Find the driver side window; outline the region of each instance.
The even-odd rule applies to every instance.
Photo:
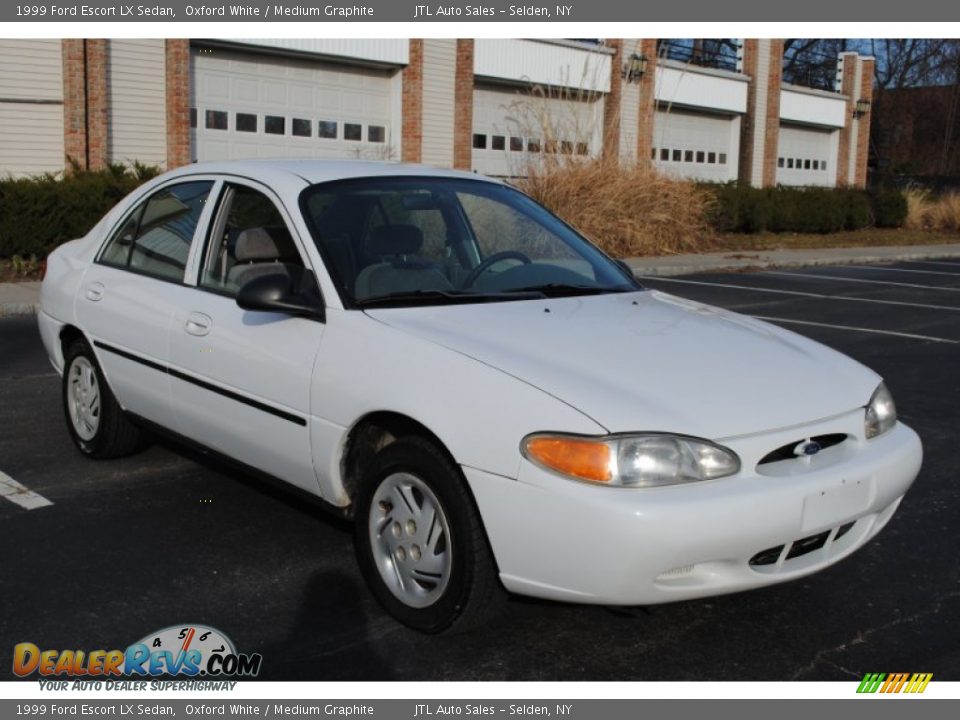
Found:
[[[241,286],[254,277],[275,273],[286,273],[294,280],[301,276],[304,263],[287,225],[273,201],[262,192],[243,185],[226,185],[216,220],[213,224],[204,255],[199,284],[202,288],[234,297]]]

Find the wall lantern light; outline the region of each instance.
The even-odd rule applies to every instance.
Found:
[[[645,73],[647,68],[648,61],[645,55],[639,55],[635,53],[630,55],[622,70],[622,76],[628,83],[639,82]]]
[[[861,98],[855,102],[854,117],[856,118],[860,118],[864,116],[869,112],[871,104],[870,100]]]

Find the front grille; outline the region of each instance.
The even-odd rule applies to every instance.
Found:
[[[805,438],[801,438],[786,444],[770,452],[766,455],[758,462],[758,466],[766,464],[788,460],[795,460],[804,456],[798,456],[795,452],[796,448],[806,441],[811,441],[817,443],[820,447],[820,451],[840,444],[847,440],[848,435],[841,433],[832,433]]]
[[[796,540],[788,544],[783,544],[763,550],[755,554],[749,561],[749,565],[754,567],[774,566],[784,554],[786,548],[786,553],[784,559],[785,563],[821,549],[829,542],[835,542],[848,533],[855,526],[856,520],[845,524],[837,528],[832,540],[830,540],[832,529]]]

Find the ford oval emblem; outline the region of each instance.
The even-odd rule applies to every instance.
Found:
[[[799,444],[794,451],[795,455],[800,456],[805,456],[809,457],[818,454],[822,448],[818,442],[812,440],[808,440]]]

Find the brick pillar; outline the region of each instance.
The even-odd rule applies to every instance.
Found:
[[[855,171],[852,184],[859,188],[865,188],[867,183],[867,172],[871,118],[872,114],[870,107],[866,113],[854,121],[858,124],[855,164]],[[875,62],[874,58],[859,58],[859,66],[860,82],[859,91],[854,101],[858,99],[872,100],[873,94],[873,79]]]
[[[611,59],[611,67],[610,88],[604,99],[604,115],[602,157],[605,162],[615,162],[619,160],[619,146],[620,136],[623,87],[624,81],[621,75],[624,59],[624,42],[620,39],[608,39],[605,44],[615,51]]]
[[[783,40],[744,39],[742,72],[750,78],[747,101],[747,111],[742,120],[739,166],[739,181],[759,188],[772,185],[776,183],[776,161],[778,150],[779,130],[780,94],[782,79]]]
[[[190,139],[189,109],[190,105],[190,77],[189,73],[190,57],[189,41],[185,39],[166,39],[165,44],[166,123],[166,168],[171,169],[188,164],[192,161]]]
[[[847,97],[845,124],[841,129],[838,144],[837,179],[836,184],[840,187],[845,186],[849,183],[850,149],[855,142],[853,135],[855,130],[853,116],[855,107],[857,90],[857,53],[841,53],[838,62],[838,73],[840,77],[840,85],[839,92]]]
[[[655,91],[657,60],[657,48],[655,39],[641,39],[638,45],[640,54],[648,59],[646,71],[639,83],[639,105],[637,129],[637,158],[639,163],[648,166],[652,164],[650,155],[653,141],[655,110]]]
[[[89,170],[97,170],[106,166],[108,161],[108,106],[107,65],[108,41],[101,39],[86,40],[87,54],[87,133]]]
[[[404,162],[420,162],[422,153],[423,125],[423,39],[410,39],[409,44],[409,63],[403,71],[402,82],[402,146],[401,155]]]
[[[87,169],[86,79],[85,41],[80,39],[63,39],[62,44],[62,57],[64,92],[64,138],[65,166],[69,170],[73,161],[79,169]]]
[[[780,107],[784,45],[784,41],[780,39],[772,39],[767,41],[769,45],[769,67],[766,79],[767,87],[767,100],[765,110],[765,124],[764,149],[762,163],[762,183],[764,187],[770,187],[776,185],[776,175],[779,140],[780,118]]]
[[[472,143],[474,91],[474,39],[458,39],[456,53],[454,127],[454,168],[469,171],[472,167]]]

